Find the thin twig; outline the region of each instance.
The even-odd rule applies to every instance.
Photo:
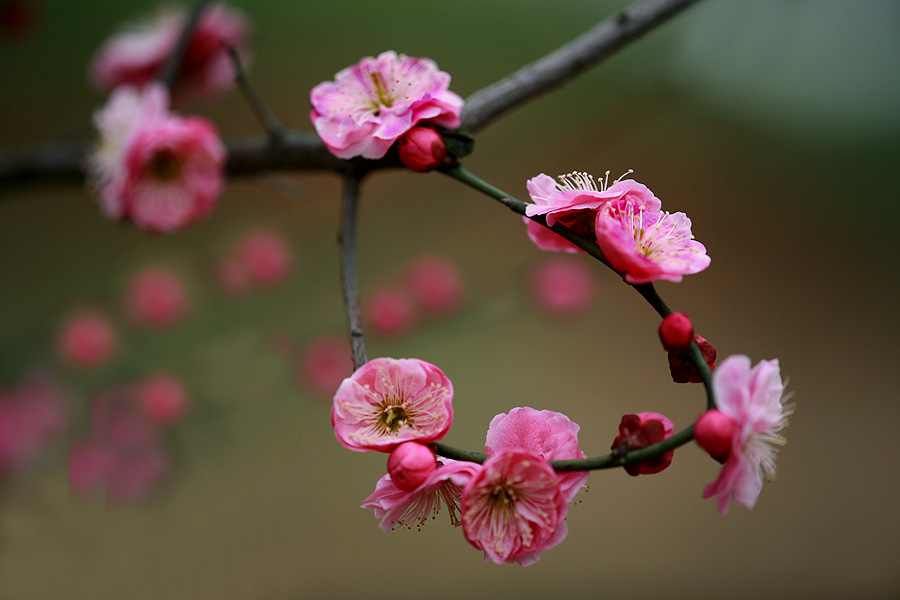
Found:
[[[350,172],[345,174],[339,240],[341,251],[341,278],[345,309],[354,367],[358,368],[367,362],[367,357],[361,316],[360,299],[356,271],[357,252],[356,238],[360,177],[357,173]]]
[[[230,58],[235,70],[235,81],[259,121],[269,134],[271,141],[278,142],[286,136],[286,129],[280,122],[251,84],[237,52],[233,46],[222,44]]]
[[[158,80],[171,90],[175,84],[180,73],[193,31],[200,17],[210,0],[196,0],[189,13],[181,29],[177,43],[174,49],[158,75]]]

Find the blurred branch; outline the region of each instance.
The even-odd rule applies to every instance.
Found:
[[[171,91],[180,73],[190,40],[193,31],[202,14],[210,0],[196,0],[188,15],[186,20],[181,29],[177,43],[173,52],[158,74],[158,80],[162,83]]]
[[[693,4],[698,0],[640,0],[568,44],[468,97],[462,115],[463,127],[472,131],[480,129],[514,108],[564,83],[589,67],[597,65],[616,51],[657,27],[682,10]],[[230,140],[226,144],[228,154],[227,173],[232,176],[244,176],[272,170],[327,170],[344,173],[352,171],[361,172],[400,166],[396,159],[386,158],[378,161],[344,160],[332,156],[316,134],[283,129],[283,136],[273,145],[269,136],[256,136]],[[57,142],[22,150],[0,149],[0,184],[74,180],[83,178],[82,164],[92,145],[88,141],[63,143]],[[206,1],[198,0],[190,17],[196,19]],[[174,55],[167,66],[171,65],[180,64],[181,60]],[[184,35],[188,35],[190,23],[186,23]]]

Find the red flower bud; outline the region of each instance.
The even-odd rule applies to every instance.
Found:
[[[693,326],[689,317],[683,313],[676,312],[668,315],[664,318],[659,328],[659,333],[664,349],[668,351],[677,350],[678,352],[687,350],[693,338],[694,332]]]
[[[654,412],[643,412],[643,413],[624,415],[619,427],[619,433],[611,446],[614,453],[622,454],[658,443],[672,436],[674,429],[673,423],[664,415]],[[624,469],[629,475],[636,476],[640,474],[655,474],[667,468],[671,462],[674,454],[673,450],[664,453],[652,459],[624,465]]]
[[[722,464],[726,461],[731,452],[732,440],[736,425],[733,420],[716,409],[710,409],[700,416],[694,427],[694,437],[696,442],[713,458]]]
[[[675,350],[671,350],[667,353],[671,376],[676,383],[701,383],[702,379],[698,370],[689,359],[686,353]],[[704,359],[709,366],[710,370],[714,370],[717,355],[716,350],[706,339],[695,333],[692,339],[698,347]]]
[[[407,167],[417,172],[428,172],[439,166],[446,156],[446,147],[440,134],[432,128],[424,127],[415,127],[407,132],[398,142],[398,151],[401,162]]]

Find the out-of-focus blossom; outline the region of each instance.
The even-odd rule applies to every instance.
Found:
[[[58,352],[63,361],[69,364],[84,368],[93,368],[105,364],[115,353],[117,349],[117,340],[112,326],[109,320],[99,312],[89,311],[84,311],[69,315],[62,324],[58,335],[57,344]]]
[[[425,444],[440,440],[451,427],[453,416],[452,400],[453,390],[451,382],[438,367],[417,359],[378,358],[369,361],[342,382],[334,398],[332,412],[332,423],[336,437],[343,446],[354,451],[374,450],[389,452],[402,442],[415,441]]]
[[[622,454],[658,443],[672,436],[674,431],[673,423],[664,415],[654,412],[643,412],[641,413],[624,415],[619,426],[619,432],[611,446],[614,454]],[[658,473],[670,466],[674,453],[673,449],[650,459],[624,465],[624,469],[629,475],[652,474]]]
[[[431,127],[414,127],[401,137],[398,143],[398,154],[401,161],[407,168],[419,172],[429,172],[441,165],[447,154],[446,147],[441,135]]]
[[[458,310],[464,301],[465,295],[465,283],[458,267],[449,259],[435,255],[422,255],[410,262],[406,269],[405,279],[406,284],[416,304],[423,312],[436,316],[447,316]]]
[[[344,337],[327,335],[312,340],[301,350],[298,373],[301,381],[313,391],[319,394],[333,396],[343,380],[353,374],[353,365],[350,346]]]
[[[396,447],[390,454],[387,465],[389,475],[398,488],[408,491],[421,485],[437,467],[436,457],[433,450],[426,445],[416,442],[404,442]]]
[[[555,180],[543,173],[529,180],[526,186],[533,203],[526,206],[526,217],[544,215],[549,226],[561,223],[589,241],[596,241],[596,214],[609,202],[628,199],[641,205],[660,209],[661,203],[646,186],[631,180],[616,180],[612,185],[608,185],[608,175],[598,181],[586,172],[573,172],[559,177]],[[545,250],[569,252],[583,252],[573,244],[531,219],[524,217],[529,237],[538,247]]]
[[[207,216],[212,210],[224,183],[225,149],[214,126],[207,120],[200,117],[180,117],[167,111],[168,99],[165,89],[160,84],[150,84],[141,91],[127,87],[115,89],[104,108],[95,113],[94,119],[99,135],[98,146],[88,160],[89,174],[105,214],[112,219],[130,219],[141,229],[157,232],[169,232],[182,228]]]
[[[244,267],[251,280],[258,284],[265,286],[273,286],[281,282],[288,273],[292,262],[291,252],[284,238],[275,232],[266,230],[254,230],[244,235],[237,245],[236,253],[237,259]]]
[[[66,429],[67,409],[64,391],[55,383],[43,376],[29,376],[10,388],[0,390],[0,483],[8,477],[19,472],[39,456],[42,450]]]
[[[92,59],[89,70],[89,78],[100,91],[106,93],[122,85],[142,87],[158,78],[163,67],[175,49],[187,16],[185,9],[169,9],[158,14],[156,18],[132,24],[106,42]],[[250,24],[240,12],[220,4],[214,4],[202,12],[190,37],[174,89],[175,97],[196,96],[213,97],[219,95],[233,84],[235,77],[234,69],[225,47],[234,47],[244,65],[249,61]]]
[[[734,422],[730,453],[717,479],[703,489],[703,498],[716,497],[720,514],[727,514],[730,501],[750,509],[754,506],[761,491],[763,482],[774,479],[776,471],[775,461],[786,440],[779,434],[787,424],[792,411],[784,406],[784,390],[778,360],[761,361],[753,368],[748,356],[736,355],[725,359],[714,372],[712,384],[718,410]]]
[[[452,526],[460,525],[458,514],[463,487],[482,467],[476,463],[440,458],[438,466],[417,487],[407,490],[398,487],[389,473],[380,478],[373,493],[367,497],[361,507],[366,509],[373,508],[376,518],[381,518],[380,530],[389,531],[397,527],[404,529],[415,527],[419,529],[430,519],[436,517],[442,506],[446,506]]]
[[[521,450],[506,450],[490,457],[464,487],[461,502],[461,521],[465,537],[474,546],[484,552],[485,559],[498,563],[516,563],[527,566],[539,560],[542,552],[560,543],[567,535],[566,516],[569,505],[560,488],[560,482],[550,464],[539,457]]]
[[[368,57],[336,74],[334,81],[323,82],[313,88],[310,95],[312,106],[310,117],[320,137],[332,154],[340,158],[364,157],[370,159],[381,159],[395,142],[416,124],[428,124],[450,128],[459,127],[463,100],[449,89],[450,75],[438,69],[431,59],[410,57],[387,50],[376,58]]]
[[[137,392],[138,401],[144,412],[151,421],[160,425],[170,425],[179,421],[187,411],[188,401],[188,393],[180,379],[172,375],[160,372],[145,379],[137,384]]]
[[[547,313],[565,316],[573,316],[585,312],[596,294],[596,286],[592,271],[584,264],[561,258],[555,258],[542,261],[532,268],[528,277],[528,292],[534,304]]]
[[[138,272],[131,280],[126,297],[126,309],[132,319],[141,324],[160,328],[173,325],[183,318],[188,309],[189,303],[186,291],[181,278],[169,269],[161,267],[148,267]]]
[[[585,458],[585,454],[580,450],[577,436],[580,426],[572,421],[564,414],[549,410],[538,410],[528,407],[512,408],[508,414],[502,413],[494,417],[489,425],[485,446],[485,454],[493,455],[508,450],[522,450],[545,460],[564,460]],[[589,471],[557,472],[563,498],[569,503],[585,485],[589,477]]]
[[[412,299],[405,289],[398,286],[387,285],[375,290],[364,299],[363,312],[367,325],[377,334],[387,337],[398,337],[409,331],[415,321],[415,309]]]
[[[672,350],[668,350],[668,359],[671,376],[676,383],[701,383],[703,380],[697,368],[689,358],[688,354],[684,351]],[[707,340],[698,334],[694,333],[693,340],[710,369],[714,371],[716,364],[717,351]]]

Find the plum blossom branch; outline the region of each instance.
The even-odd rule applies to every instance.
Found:
[[[241,59],[234,47],[230,45],[224,45],[235,70],[235,81],[262,126],[268,131],[272,143],[279,143],[284,137],[286,133],[285,128],[266,104],[251,83],[242,64]]]
[[[172,89],[180,73],[185,55],[190,42],[191,36],[202,14],[210,0],[196,0],[188,15],[180,32],[178,40],[174,50],[167,61],[163,66],[159,73],[158,80],[165,85],[168,89]]]
[[[357,369],[367,362],[367,358],[361,314],[359,289],[358,291],[356,261],[357,253],[356,236],[359,194],[361,176],[357,173],[347,173],[344,177],[341,224],[339,239],[341,251],[341,278],[345,309],[354,365]]]

